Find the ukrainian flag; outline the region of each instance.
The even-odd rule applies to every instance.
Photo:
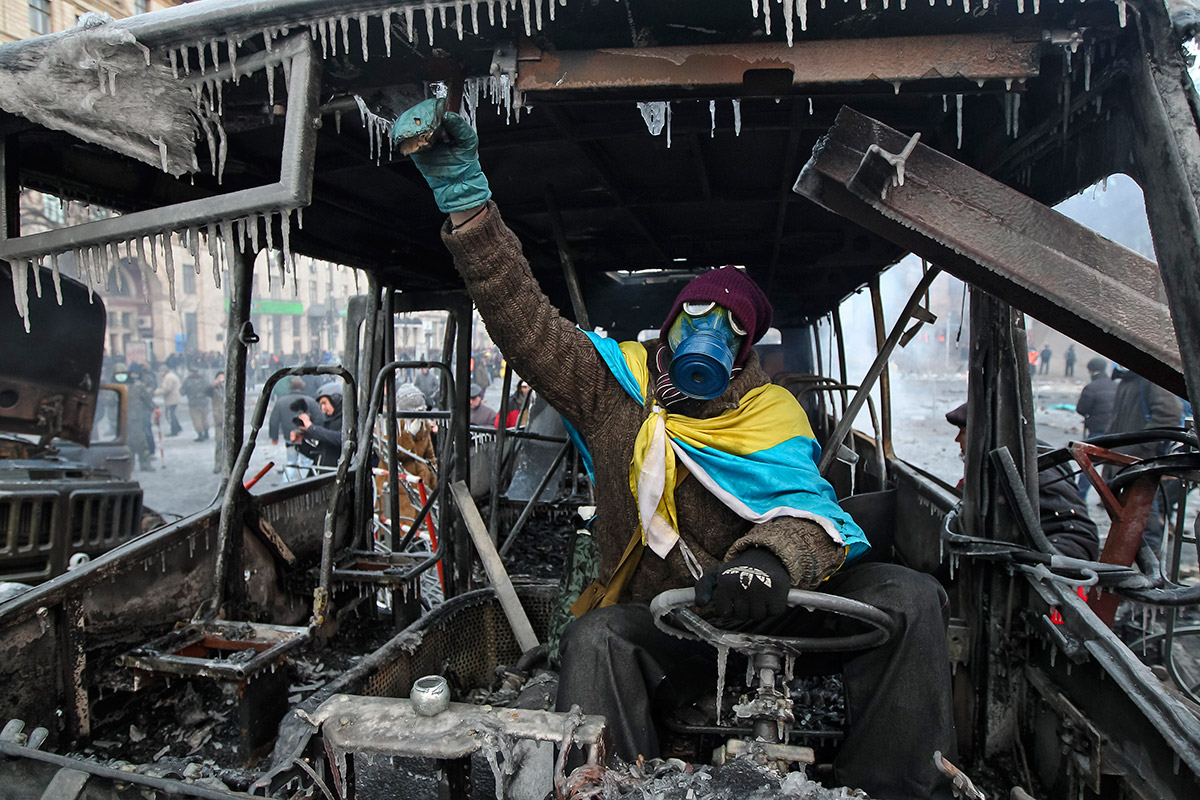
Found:
[[[820,452],[806,415],[793,395],[781,387],[770,384],[755,388],[742,397],[738,407],[711,419],[698,419],[668,412],[656,404],[638,434],[630,467],[630,488],[637,500],[644,542],[661,557],[665,557],[678,541],[673,488],[689,473],[741,518],[758,524],[781,516],[808,519],[820,525],[835,542],[846,548],[848,562],[870,549],[865,534],[837,502],[833,488],[817,471]],[[641,343],[616,341],[585,332],[622,387],[641,405],[651,400],[646,350]]]

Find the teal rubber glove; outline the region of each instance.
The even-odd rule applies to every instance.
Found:
[[[412,154],[411,158],[423,175],[433,192],[438,208],[445,213],[464,211],[483,205],[493,196],[478,159],[478,136],[466,121],[453,112],[447,112],[442,119],[442,128],[449,142],[435,136],[430,147]],[[392,141],[410,138],[419,133],[437,116],[437,104],[444,101],[435,98],[427,100],[409,109],[396,120],[391,129]]]

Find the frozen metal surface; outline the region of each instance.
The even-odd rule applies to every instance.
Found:
[[[903,150],[910,137],[866,116],[844,107],[828,136],[819,143],[797,181],[795,190],[819,203],[903,244],[964,280],[1010,299],[1014,306],[1054,324],[1061,331],[1173,390],[1183,392],[1182,362],[1157,264],[1095,233],[1051,209],[933,149],[918,144],[906,160],[904,184],[887,190],[852,182],[871,144],[895,154]]]
[[[446,712],[430,717],[419,716],[406,698],[375,698],[336,694],[317,709],[313,720],[321,725],[325,739],[339,751],[389,756],[416,756],[441,759],[460,758],[479,750],[488,734],[524,739],[562,743],[569,714],[560,712],[481,706],[452,702]],[[574,729],[572,740],[579,745],[598,745],[604,732],[604,717],[589,715],[583,717],[583,723]]]
[[[726,86],[741,87],[749,70],[782,70],[793,73],[790,83],[798,86],[855,83],[890,89],[892,83],[962,77],[977,81],[992,79],[1020,80],[1039,75],[1039,41],[1017,41],[1009,34],[972,34],[966,35],[901,37],[865,40],[848,39],[798,42],[791,46],[781,42],[718,45],[602,49],[586,51],[543,51],[528,43],[519,50],[517,88],[525,92],[616,89],[621,88],[688,88]]]

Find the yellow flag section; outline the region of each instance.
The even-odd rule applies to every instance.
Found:
[[[820,450],[803,409],[789,391],[769,383],[746,392],[736,408],[705,420],[669,412],[655,403],[637,435],[630,470],[630,488],[636,498],[645,543],[660,557],[665,557],[679,540],[674,491],[685,469],[735,513],[748,521],[761,522],[788,516],[809,519],[820,525],[834,541],[846,547],[848,561],[869,550],[865,534],[838,505],[833,488],[817,471]],[[622,387],[641,405],[650,398],[646,348],[637,342],[619,343],[585,331]]]

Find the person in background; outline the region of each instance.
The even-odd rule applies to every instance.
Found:
[[[218,371],[214,377],[211,386],[211,401],[213,409],[214,455],[213,473],[218,474],[222,471],[224,452],[224,417],[225,411],[224,407],[226,386],[224,371]]]
[[[1181,399],[1167,390],[1149,381],[1135,372],[1117,367],[1113,372],[1113,378],[1119,381],[1114,397],[1113,414],[1107,433],[1112,434],[1135,432],[1156,428],[1179,428],[1183,418],[1183,405]],[[1157,552],[1161,544],[1165,522],[1165,507],[1161,491],[1156,496],[1150,515],[1143,532],[1143,542]],[[1170,441],[1159,440],[1111,448],[1117,451],[1143,459],[1153,458],[1165,454],[1170,446]],[[1117,469],[1110,465],[1105,468],[1105,479],[1111,478]]]
[[[508,412],[504,427],[511,428],[527,424],[532,404],[532,393],[528,382],[518,378],[518,383],[508,401]],[[499,420],[497,416],[497,427],[499,427]]]
[[[151,421],[155,408],[153,396],[145,380],[143,366],[137,362],[129,366],[126,383],[129,407],[128,418],[128,434],[130,448],[135,456],[141,472],[153,472],[152,460],[155,448],[151,427]]]
[[[1065,366],[1064,377],[1073,377],[1074,373],[1074,367],[1077,359],[1074,344],[1070,344],[1064,356]]]
[[[439,404],[440,377],[438,372],[423,366],[413,380],[417,389],[423,394],[428,408],[436,408]]]
[[[298,402],[303,404],[303,409],[314,423],[319,425],[323,424],[325,416],[316,400],[306,392],[306,384],[303,377],[293,375],[286,384],[290,392],[277,397],[269,415],[268,432],[273,445],[277,445],[281,436],[295,427],[293,420],[297,413],[291,410]],[[292,481],[309,476],[312,460],[300,451],[296,443],[288,436],[285,442],[285,457],[284,480]]]
[[[471,388],[471,394],[469,402],[469,421],[472,426],[496,427],[497,412],[483,402],[485,389],[477,384],[473,384]]]
[[[1090,382],[1084,386],[1076,403],[1076,410],[1084,419],[1084,439],[1107,434],[1112,417],[1117,386],[1108,373],[1108,361],[1100,356],[1089,360],[1086,366],[1090,376]],[[1091,483],[1085,474],[1079,474],[1078,486],[1081,497],[1086,498],[1091,488]]]
[[[332,382],[323,386],[318,392],[317,400],[325,419],[318,425],[305,409],[306,403],[299,401],[293,403],[292,409],[298,424],[289,434],[289,439],[296,444],[300,452],[312,459],[314,466],[329,469],[336,467],[340,458],[342,443],[342,416],[343,391],[340,384]]]
[[[1040,374],[1049,375],[1049,367],[1052,355],[1052,351],[1047,342],[1044,346],[1040,354]]]
[[[211,404],[212,386],[199,373],[196,368],[192,367],[182,385],[182,394],[188,398],[189,412],[196,434],[196,442],[209,440],[209,411]]]
[[[181,381],[175,371],[164,365],[159,367],[159,385],[155,392],[155,396],[161,400],[169,428],[167,436],[172,437],[176,436],[182,431],[182,427],[178,421],[177,414],[177,406],[180,400]]]
[[[1040,524],[1044,533],[1060,554],[1074,558],[1093,561],[1099,557],[1099,537],[1096,525],[1087,512],[1086,507],[1073,479],[1072,471],[1065,463],[1040,471],[1038,475]],[[960,445],[960,455],[965,458],[967,418],[967,404],[963,403],[946,414],[946,420],[958,429],[955,441]],[[1039,453],[1051,449],[1049,444],[1038,441]]]

